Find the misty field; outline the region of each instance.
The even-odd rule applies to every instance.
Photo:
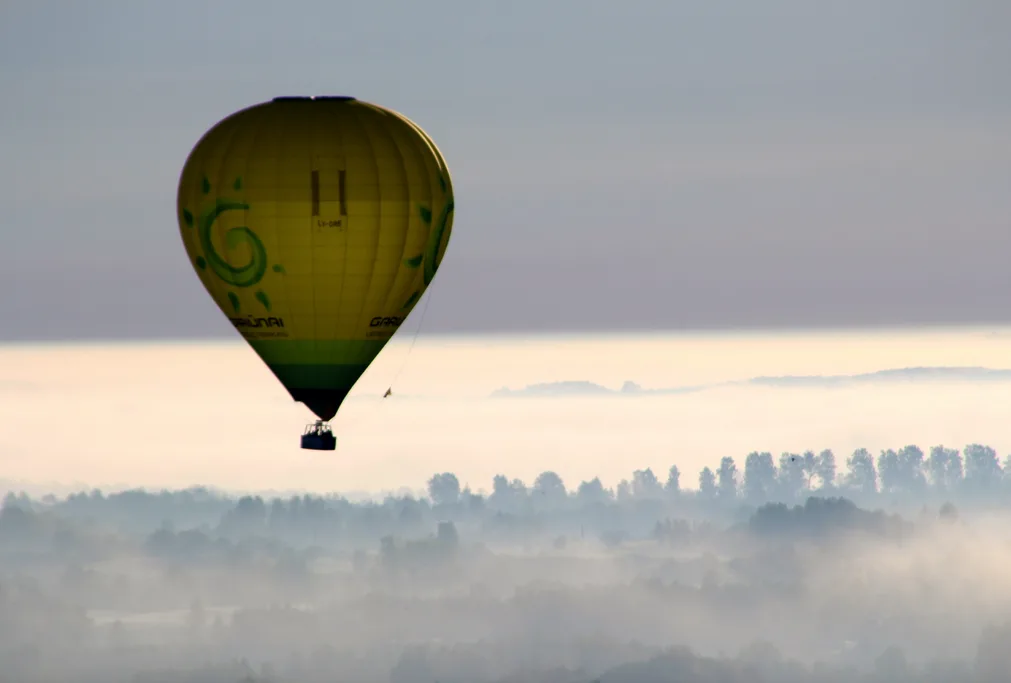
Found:
[[[676,466],[662,478],[645,468],[610,490],[596,478],[567,487],[559,475],[547,470],[529,484],[500,474],[487,495],[473,492],[449,472],[432,475],[425,495],[356,501],[334,495],[232,496],[210,490],[82,492],[65,497],[7,494],[0,519],[0,681],[286,682],[347,681],[433,682],[818,681],[999,681],[1011,676],[1011,658],[1002,644],[1011,634],[1011,485],[993,449],[977,444],[960,449],[907,447],[877,454],[857,450],[837,467],[831,450],[780,455],[752,452],[739,467],[731,457],[700,471],[698,488],[684,488]]]

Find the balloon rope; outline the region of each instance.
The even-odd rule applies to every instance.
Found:
[[[434,285],[434,280],[426,289],[425,293],[422,296],[425,300],[418,326],[414,333],[405,358],[394,376],[393,380],[388,386],[391,391],[393,386],[406,366],[408,359],[420,333],[432,295],[432,289]],[[364,411],[362,418],[368,417],[370,421],[379,415],[379,411],[386,402],[384,393],[369,411]]]
[[[435,283],[434,279],[429,285],[426,292],[426,299],[419,322],[417,329],[416,329],[406,355],[401,365],[389,386],[390,391],[404,369],[410,356],[422,328],[429,304],[433,295],[433,290]]]

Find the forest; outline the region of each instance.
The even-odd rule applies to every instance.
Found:
[[[642,468],[610,488],[597,479],[571,484],[547,470],[528,483],[502,474],[479,490],[449,472],[433,473],[425,491],[353,499],[341,494],[238,494],[198,487],[175,491],[83,491],[63,497],[7,492],[0,516],[0,681],[246,681],[537,682],[742,681],[1005,681],[1011,679],[1011,656],[1003,644],[1011,637],[1011,466],[990,447],[972,443],[962,448],[906,446],[873,454],[862,448],[838,460],[830,449],[773,455],[757,451],[704,468],[689,488],[675,464],[661,476]]]

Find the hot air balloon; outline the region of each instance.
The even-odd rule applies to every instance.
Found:
[[[400,113],[350,97],[311,97],[280,97],[235,112],[209,129],[195,145],[184,164],[178,186],[177,207],[180,234],[191,264],[212,299],[295,400],[306,405],[319,419],[302,434],[302,447],[332,451],[337,443],[329,423],[360,376],[408,316],[434,278],[450,238],[455,204],[447,163],[426,132]]]

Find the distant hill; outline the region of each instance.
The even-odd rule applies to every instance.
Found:
[[[559,382],[532,384],[522,389],[514,390],[504,387],[492,392],[492,397],[537,396],[609,395],[626,394],[673,394],[688,393],[703,390],[710,387],[705,386],[658,389],[644,389],[634,382],[626,381],[620,390],[616,390],[588,381],[563,381]]]
[[[1011,381],[1011,369],[995,369],[980,367],[912,367],[908,368],[890,369],[853,375],[761,376],[743,380],[704,385],[647,389],[632,381],[626,381],[620,389],[612,389],[594,382],[575,380],[535,384],[519,389],[501,388],[491,393],[493,397],[543,397],[547,396],[677,394],[696,392],[719,387],[751,385],[758,386],[793,387],[833,387],[849,384],[888,383],[903,382],[907,383],[947,381],[960,382]]]
[[[493,392],[492,396],[503,396],[519,394],[530,396],[590,395],[599,394],[611,394],[616,392],[604,386],[588,381],[563,381],[559,382],[533,384],[519,390],[511,390],[504,387]]]
[[[913,367],[911,368],[890,369],[854,375],[804,376],[755,377],[746,382],[750,384],[784,386],[782,385],[833,385],[854,383],[938,381],[1011,381],[1011,369],[993,369],[981,367]]]

